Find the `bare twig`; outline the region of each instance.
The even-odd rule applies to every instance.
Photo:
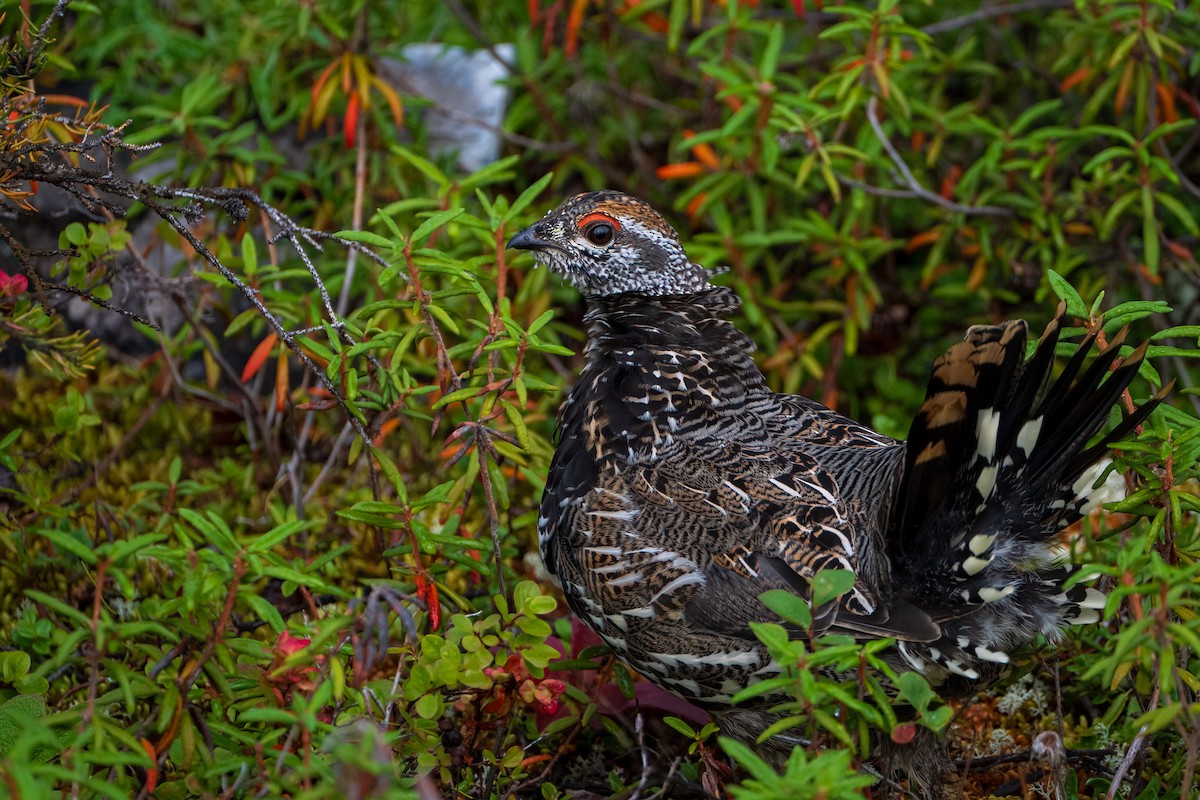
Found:
[[[650,780],[650,765],[649,754],[645,741],[645,722],[643,712],[639,709],[635,718],[635,732],[642,765],[641,777],[638,784],[628,800],[640,800],[641,794]]]
[[[930,24],[921,28],[922,33],[934,35],[966,27],[995,18],[1031,11],[1051,9],[1070,8],[1074,6],[1073,0],[1028,0],[1021,2],[986,6],[975,12]]]
[[[1009,209],[996,206],[982,205],[969,206],[950,201],[922,187],[919,183],[886,134],[878,117],[878,97],[872,97],[867,104],[866,115],[873,131],[914,196],[954,212],[971,215],[1012,216],[1013,212]]]
[[[1114,800],[1126,775],[1138,759],[1149,740],[1150,733],[1148,725],[1143,725],[1129,747],[1123,759],[1114,774],[1106,800]],[[1148,710],[1152,710],[1158,707],[1160,692],[1160,685],[1156,682],[1152,693]]]

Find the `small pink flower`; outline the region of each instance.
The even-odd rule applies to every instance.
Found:
[[[25,293],[28,288],[28,280],[24,275],[18,274],[10,276],[2,270],[0,270],[0,297],[10,297],[19,295]]]

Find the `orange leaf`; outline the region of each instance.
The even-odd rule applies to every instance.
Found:
[[[1081,67],[1068,75],[1062,82],[1059,89],[1064,93],[1070,90],[1072,87],[1085,81],[1090,77],[1092,70],[1090,67]]]
[[[377,76],[372,76],[372,82],[388,104],[395,124],[398,129],[403,127],[404,118],[402,101],[399,96],[391,86]]]
[[[924,246],[937,242],[941,237],[942,232],[940,227],[936,227],[927,231],[915,235],[908,240],[905,245],[905,252],[912,252]]]
[[[275,407],[277,412],[281,413],[285,410],[289,387],[288,362],[286,351],[281,349],[278,355],[275,385]]]
[[[55,94],[47,94],[40,97],[48,103],[71,106],[79,108],[86,108],[90,105],[88,101],[71,95]]]
[[[1156,80],[1155,85],[1156,92],[1162,111],[1161,121],[1165,123],[1169,123],[1177,121],[1179,117],[1174,100],[1173,86]]]
[[[349,94],[353,81],[353,65],[352,60],[353,56],[347,52],[342,55],[339,60],[341,68],[341,84],[343,93]]]
[[[694,218],[698,214],[700,209],[707,199],[707,193],[703,192],[699,192],[687,205],[686,212],[690,218]]]
[[[380,446],[391,432],[399,425],[400,421],[399,417],[393,417],[386,420],[380,427],[380,431],[373,441],[373,443],[376,447]]]
[[[343,132],[346,149],[350,150],[354,149],[358,125],[361,102],[361,95],[356,87],[350,94],[343,123]]]
[[[1195,257],[1191,251],[1186,247],[1177,242],[1168,239],[1164,241],[1164,246],[1174,255],[1182,261],[1189,262],[1195,262]]]
[[[329,361],[322,357],[308,344],[302,339],[298,339],[297,343],[313,361],[322,367],[328,367]],[[324,392],[328,395],[328,392],[322,387],[316,387],[310,389],[310,393],[315,395]]]
[[[703,166],[710,170],[717,170],[720,165],[719,160],[713,148],[708,143],[700,143],[690,146],[693,154]]]
[[[579,33],[584,17],[588,0],[573,0],[568,16],[566,28],[566,39],[565,52],[568,57],[573,57],[577,54]]]
[[[535,25],[538,23],[539,13],[540,0],[527,0],[527,12],[531,22]]]
[[[242,382],[246,383],[257,374],[265,362],[277,341],[277,336],[276,332],[270,332],[259,344],[252,353],[245,366],[241,378]]]
[[[985,256],[981,253],[976,259],[974,263],[966,285],[968,289],[973,291],[978,289],[983,283],[986,277],[987,273],[986,267],[987,263]]]
[[[322,72],[312,86],[310,97],[310,102],[313,107],[317,105],[319,97],[326,83],[339,62],[335,60],[328,65]]]
[[[437,585],[431,581],[427,584],[424,595],[430,619],[431,628],[436,631],[440,626],[440,603]]]
[[[158,776],[157,755],[153,744],[145,738],[141,738],[140,741],[143,748],[151,759],[152,765],[146,772],[146,779],[145,788],[147,794],[153,794],[157,785]]]
[[[940,196],[948,200],[952,198],[954,189],[962,175],[963,171],[958,165],[951,165],[941,184],[940,191]]]
[[[651,30],[661,35],[667,35],[670,30],[670,24],[668,18],[664,15],[656,11],[653,11],[646,14],[642,17],[642,22]]]
[[[683,163],[670,164],[659,167],[656,171],[657,177],[662,180],[667,180],[679,178],[689,178],[702,174],[704,170],[703,165],[697,162],[681,162]]]

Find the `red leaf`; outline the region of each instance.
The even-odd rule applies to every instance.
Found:
[[[282,413],[286,405],[289,388],[288,361],[286,351],[281,350],[278,356],[275,386],[275,407],[277,412]]]
[[[143,737],[140,741],[143,748],[151,760],[152,766],[147,769],[145,788],[148,795],[153,794],[157,786],[158,775],[157,756],[155,749],[152,743]]]
[[[429,582],[425,589],[424,596],[427,606],[429,614],[431,628],[437,631],[440,627],[440,604],[437,586],[434,582]]]
[[[573,0],[568,16],[566,28],[566,39],[565,52],[568,57],[573,57],[577,54],[579,33],[583,20],[588,0]]]
[[[350,94],[344,119],[343,126],[344,139],[347,150],[354,149],[356,139],[361,103],[361,99],[359,91],[356,87]]]
[[[264,364],[277,341],[277,336],[276,332],[270,332],[255,349],[248,360],[243,370],[241,381],[245,383],[255,376]]]
[[[916,725],[913,723],[903,723],[898,725],[891,731],[891,738],[894,743],[901,744],[906,744],[910,742],[915,738],[916,730]]]

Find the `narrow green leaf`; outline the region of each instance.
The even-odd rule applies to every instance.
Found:
[[[408,495],[404,480],[391,457],[387,455],[385,451],[372,445],[370,451],[377,461],[392,487],[396,492],[401,503],[408,503]]]
[[[784,29],[782,24],[778,23],[771,26],[760,63],[760,73],[762,80],[768,82],[772,81],[777,68],[783,42]]]
[[[552,172],[543,176],[534,183],[526,188],[518,197],[503,217],[503,222],[507,224],[528,207],[541,193],[554,177]]]
[[[48,540],[60,549],[74,555],[85,563],[94,566],[97,562],[97,557],[92,547],[89,543],[82,542],[67,532],[50,529],[40,529],[34,532],[39,536]]]
[[[1063,277],[1053,270],[1047,270],[1047,278],[1053,291],[1060,300],[1066,301],[1068,313],[1080,318],[1089,318],[1088,308],[1072,285]]]
[[[255,538],[253,542],[248,546],[247,551],[251,553],[258,553],[270,551],[276,545],[304,529],[308,525],[304,521],[296,520],[290,522],[286,522]]]
[[[432,215],[420,224],[413,233],[410,239],[411,247],[416,248],[422,246],[432,233],[438,228],[464,213],[465,209],[461,208],[456,208],[439,212]]]
[[[378,234],[368,231],[347,229],[333,233],[334,238],[368,245],[377,248],[390,250],[396,246],[396,242]]]
[[[671,716],[667,716],[662,719],[667,725],[685,736],[693,739],[697,738],[697,733],[687,722],[677,717]]]
[[[474,398],[480,396],[483,392],[482,387],[464,387],[444,395],[435,402],[432,407],[435,410],[457,402]]]
[[[1160,245],[1153,193],[1149,186],[1143,186],[1141,194],[1142,200],[1143,244],[1146,268],[1151,274],[1157,274],[1159,265]]]

